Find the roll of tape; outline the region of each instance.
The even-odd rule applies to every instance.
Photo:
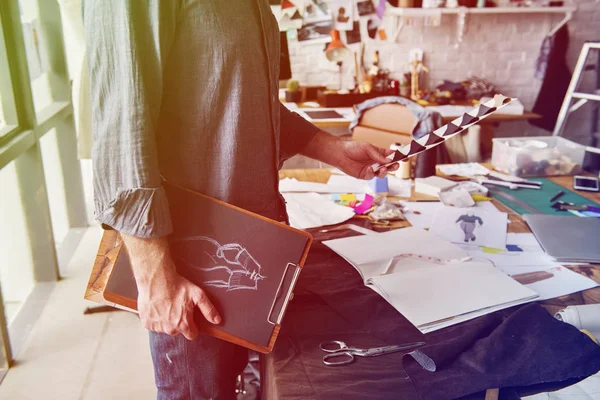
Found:
[[[411,173],[411,162],[409,161],[401,161],[399,164],[399,169],[397,173],[396,172],[396,176],[402,179],[410,179],[412,174]]]

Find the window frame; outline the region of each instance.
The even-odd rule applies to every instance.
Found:
[[[0,128],[0,170],[14,160],[17,175],[18,185],[32,256],[35,285],[31,296],[50,296],[47,286],[60,278],[56,251],[40,144],[40,140],[49,130],[56,129],[61,172],[63,177],[69,228],[75,230],[88,227],[80,164],[76,152],[76,136],[72,104],[70,97],[70,82],[65,56],[60,9],[57,1],[35,0],[39,8],[39,16],[42,33],[46,38],[47,49],[50,62],[50,89],[53,103],[35,113],[31,82],[28,67],[18,0],[1,0],[0,5],[0,50],[6,54],[6,60],[0,60],[0,88],[4,115],[9,115],[11,124]],[[0,283],[0,351],[6,358],[6,368],[10,367],[19,349],[15,349],[15,341],[11,342],[10,337],[22,337],[29,332],[12,332],[13,327],[7,327]],[[25,302],[18,316],[39,315],[39,310],[22,309],[31,304],[39,309],[44,301]],[[25,325],[21,319],[19,326],[27,326],[29,330],[34,321]],[[5,372],[0,364],[0,383]]]

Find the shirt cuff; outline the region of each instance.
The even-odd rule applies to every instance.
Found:
[[[96,220],[122,233],[142,238],[155,238],[165,236],[171,233],[173,229],[167,197],[163,187],[157,188],[145,188],[123,189],[118,190],[116,198],[106,205],[96,199],[95,205],[96,213]]]

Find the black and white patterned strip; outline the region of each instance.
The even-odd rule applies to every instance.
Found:
[[[376,171],[382,167],[391,165],[395,163],[414,156],[426,150],[434,147],[465,130],[470,126],[480,121],[498,110],[513,101],[515,99],[495,94],[494,98],[457,118],[446,125],[417,140],[412,140],[410,144],[404,146],[397,150],[391,155],[387,157],[389,162],[382,165],[378,163],[372,165],[373,170]]]

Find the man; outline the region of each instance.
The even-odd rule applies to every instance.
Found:
[[[284,107],[278,100],[279,32],[267,0],[86,0],[83,7],[86,48],[91,80],[94,143],[93,150],[96,219],[120,232],[130,257],[139,292],[138,305],[141,322],[150,331],[150,341],[159,399],[225,399],[234,397],[235,378],[246,364],[246,349],[198,333],[193,317],[195,308],[212,324],[220,324],[221,316],[202,290],[176,273],[167,242],[172,226],[161,178],[281,222],[286,220],[285,206],[278,192],[278,168],[285,159],[299,153],[336,166],[350,174],[367,180],[375,175],[369,166],[376,162],[383,163],[390,152],[365,144],[341,141],[321,131]],[[378,174],[382,176],[388,172],[384,167]]]

